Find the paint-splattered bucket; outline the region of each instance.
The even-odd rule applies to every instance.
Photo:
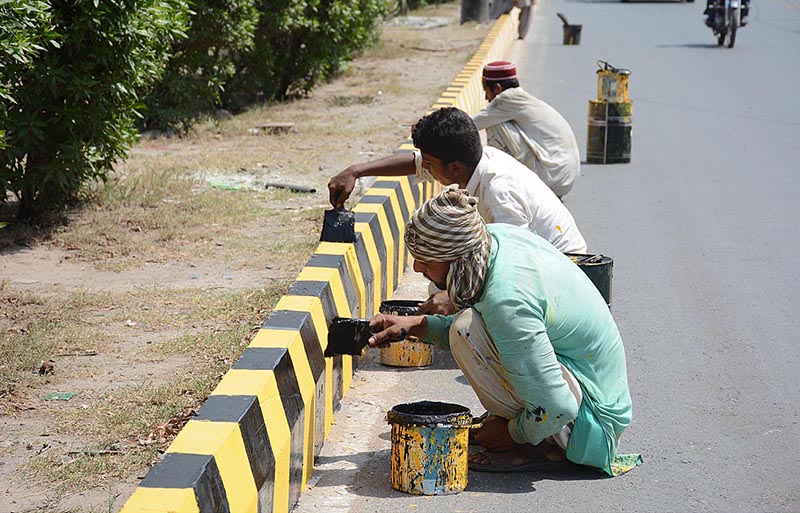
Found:
[[[616,102],[629,102],[628,89],[628,84],[631,72],[629,69],[616,68],[604,61],[598,61],[597,63],[600,69],[597,70],[597,88],[598,90],[597,99],[613,103]]]
[[[603,100],[589,100],[589,107],[587,131],[587,139],[586,162],[593,164],[603,164],[626,163],[631,162],[632,135],[632,120],[633,102],[610,102]]]
[[[594,284],[601,294],[609,307],[611,306],[611,296],[613,272],[613,259],[607,256],[600,254],[596,255],[576,254],[568,253],[567,256],[581,268]]]
[[[563,25],[563,45],[580,45],[580,38],[582,29],[582,25]]]
[[[475,427],[469,408],[455,404],[424,401],[398,405],[388,412],[387,418],[391,427],[391,484],[394,489],[412,494],[425,495],[444,495],[458,493],[467,487],[469,428]]]
[[[432,365],[432,347],[414,337],[409,337],[403,341],[392,343],[387,347],[380,349],[380,364],[397,367],[420,367]],[[415,300],[389,300],[381,302],[379,313],[404,316],[415,315],[422,302]]]

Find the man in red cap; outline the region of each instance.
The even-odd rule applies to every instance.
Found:
[[[570,191],[578,177],[580,169],[580,155],[575,135],[566,120],[551,106],[523,90],[519,85],[516,66],[510,61],[495,61],[484,66],[482,76],[483,87],[488,106],[472,117],[479,130],[486,129],[487,144],[503,150],[534,171],[552,190],[560,198]]]

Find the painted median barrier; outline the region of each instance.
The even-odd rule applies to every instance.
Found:
[[[332,425],[335,406],[345,396],[358,365],[358,357],[346,355],[324,359],[328,328],[334,317],[370,317],[378,312],[382,301],[390,299],[411,259],[403,241],[406,223],[413,211],[440,189],[437,184],[415,183],[413,177],[387,177],[377,180],[354,207],[356,239],[354,243],[321,243],[251,342],[192,420],[186,424],[158,463],[150,471],[122,508],[122,513],[169,512],[179,513],[256,512],[288,513],[296,503],[313,472],[313,464]],[[485,105],[480,75],[484,63],[503,58],[516,38],[517,18],[505,14],[495,24],[472,58],[431,108],[454,106],[473,114]],[[410,137],[401,144],[397,152],[414,151]]]

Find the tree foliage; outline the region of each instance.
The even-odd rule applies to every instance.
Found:
[[[140,98],[161,74],[168,61],[173,43],[183,37],[188,15],[186,0],[53,0],[46,2],[23,0],[0,0],[0,44],[2,68],[0,74],[3,101],[2,120],[5,146],[0,153],[0,182],[19,199],[18,219],[32,219],[45,208],[63,204],[75,197],[83,183],[91,179],[104,179],[114,163],[125,155],[135,135],[134,120],[142,106]]]
[[[15,102],[11,94],[12,89],[17,85],[15,80],[21,70],[30,65],[33,57],[49,45],[53,45],[57,47],[56,36],[52,29],[47,3],[43,1],[17,2],[0,2],[0,115],[0,119],[5,119],[9,109]],[[0,128],[0,150],[6,147],[4,123]]]
[[[142,126],[187,128],[198,116],[221,106],[237,110],[257,101],[283,99],[294,94],[303,94],[319,82],[337,74],[352,55],[376,39],[378,25],[393,0],[0,0],[0,183],[5,188],[0,203],[5,202],[9,192],[19,200],[18,219],[34,219],[45,207],[58,207],[76,198],[85,182],[105,178],[115,162],[124,157],[135,136],[136,118]]]
[[[237,72],[237,57],[253,49],[255,31],[259,15],[255,0],[198,0],[193,3],[187,38],[177,41],[173,46],[172,55],[165,73],[154,90],[146,99],[147,110],[143,124],[144,128],[188,127],[199,115],[210,112],[222,105],[222,97],[226,84]]]
[[[386,0],[259,0],[259,9],[261,13],[253,51],[243,56],[240,67],[241,71],[236,85],[238,93],[247,92],[256,93],[266,99],[284,99],[292,92],[305,93],[320,81],[334,76],[355,51],[362,49],[374,41],[377,36],[376,28],[387,7]]]

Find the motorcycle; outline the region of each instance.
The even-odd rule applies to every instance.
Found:
[[[735,43],[737,30],[743,26],[742,21],[742,0],[715,0],[712,11],[710,14],[710,26],[717,38],[717,42],[718,46],[722,46],[727,38],[728,42],[727,46],[732,49]]]

